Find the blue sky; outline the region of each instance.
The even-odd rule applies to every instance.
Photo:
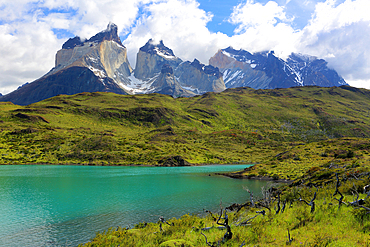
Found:
[[[183,60],[192,60],[196,58],[205,64],[220,49],[232,46],[237,49],[243,49],[253,52],[273,49],[278,56],[285,58],[292,52],[313,55],[328,61],[329,66],[337,70],[351,86],[370,88],[370,16],[368,12],[370,5],[370,0],[231,0],[227,1],[217,0],[49,0],[0,0],[0,93],[6,94],[27,82],[31,82],[48,72],[54,65],[55,54],[67,39],[76,35],[87,38],[106,28],[109,21],[117,24],[122,42],[127,47],[130,64],[135,67],[136,52],[151,38],[164,41],[165,45],[169,47]]]

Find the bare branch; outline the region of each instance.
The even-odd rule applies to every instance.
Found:
[[[289,228],[287,229],[288,231],[288,239],[287,243],[289,246],[294,239],[290,237],[290,235]]]
[[[254,207],[255,207],[254,199],[253,195],[253,191],[252,193],[248,188],[249,187],[243,187],[243,189],[247,191],[250,195],[251,206]]]
[[[206,235],[202,232],[200,233],[205,237],[206,243],[208,246],[213,247],[214,245],[208,242]]]

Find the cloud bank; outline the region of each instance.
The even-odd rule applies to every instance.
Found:
[[[164,41],[165,45],[173,49],[174,53],[184,60],[198,59],[204,63],[220,49],[232,46],[237,49],[243,49],[253,52],[268,50],[274,50],[276,54],[283,58],[294,52],[304,53],[326,59],[331,67],[335,69],[352,86],[370,88],[370,49],[368,45],[370,40],[370,16],[366,12],[370,7],[370,0],[352,0],[301,1],[297,0],[285,1],[257,1],[249,0],[243,1],[230,10],[229,17],[225,21],[233,27],[233,35],[228,35],[208,28],[208,24],[213,20],[214,14],[201,8],[201,0],[73,0],[15,0],[11,1],[0,0],[0,74],[0,92],[4,94],[10,92],[26,82],[30,82],[40,77],[53,67],[56,52],[67,39],[76,35],[87,38],[106,28],[109,21],[117,24],[123,42],[128,49],[130,63],[134,68],[138,49],[151,38]],[[302,27],[297,24],[302,21],[302,16],[308,16]]]

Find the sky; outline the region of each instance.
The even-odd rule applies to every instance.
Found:
[[[277,56],[284,58],[293,52],[316,56],[327,61],[329,67],[335,69],[351,86],[370,89],[370,4],[370,0],[230,0],[57,0],[0,0],[0,93],[5,94],[11,92],[24,83],[33,81],[45,74],[55,66],[55,54],[66,40],[77,35],[83,38],[88,38],[105,29],[110,21],[118,26],[120,38],[127,49],[130,66],[135,67],[137,51],[151,38],[158,41],[163,40],[164,44],[173,50],[176,56],[184,60],[192,61],[196,58],[205,64],[219,50],[231,46],[235,49],[242,49],[252,52],[274,50]]]

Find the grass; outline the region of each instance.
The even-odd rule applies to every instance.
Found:
[[[139,164],[156,165],[161,160],[171,156],[179,155],[192,164],[215,163],[265,163],[269,171],[274,164],[282,168],[288,161],[295,163],[303,169],[297,170],[297,176],[304,172],[302,165],[312,159],[307,151],[302,157],[273,161],[273,156],[289,151],[292,156],[295,149],[306,147],[311,148],[322,144],[331,149],[340,138],[352,138],[353,143],[366,141],[370,134],[370,110],[369,91],[347,87],[331,88],[305,87],[299,88],[264,90],[255,90],[248,88],[229,89],[222,93],[211,93],[191,98],[173,98],[169,96],[156,94],[131,96],[108,93],[83,93],[70,96],[62,95],[24,107],[6,103],[0,104],[0,164],[22,164],[39,163],[62,164],[117,165]],[[326,152],[323,150],[315,148],[315,152]],[[273,173],[279,176],[279,170]]]

